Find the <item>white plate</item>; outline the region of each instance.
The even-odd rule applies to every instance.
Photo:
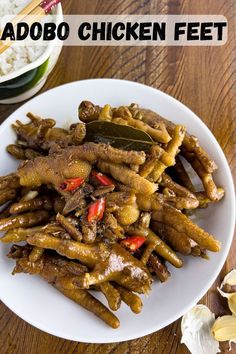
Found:
[[[213,135],[198,117],[181,103],[169,96],[155,89],[139,84],[126,81],[103,79],[96,79],[71,83],[51,90],[33,99],[22,106],[7,119],[0,127],[0,153],[1,159],[0,176],[16,169],[16,162],[5,153],[5,147],[14,141],[15,137],[10,125],[17,119],[26,121],[25,114],[30,111],[43,116],[55,118],[60,125],[70,124],[77,121],[77,108],[81,100],[87,99],[101,105],[108,103],[114,106],[136,102],[143,106],[151,109],[174,122],[184,124],[191,133],[199,137],[201,143],[218,164],[219,169],[215,174],[216,183],[224,187],[226,195],[223,201],[202,211],[198,220],[198,224],[217,237],[222,243],[222,251],[216,254],[211,253],[209,262],[199,258],[189,257],[184,258],[184,267],[180,269],[169,267],[172,275],[170,280],[165,284],[155,283],[149,296],[143,299],[144,304],[142,314],[134,315],[124,303],[117,313],[121,323],[120,328],[115,330],[111,329],[93,315],[66,298],[42,280],[36,277],[23,274],[12,276],[11,272],[15,263],[5,257],[9,247],[0,245],[0,297],[5,304],[20,317],[34,326],[46,332],[63,338],[82,342],[99,343],[118,342],[132,339],[146,335],[165,327],[180,317],[199,301],[214,281],[221,269],[226,259],[232,241],[235,215],[234,189],[231,174],[225,156]]]

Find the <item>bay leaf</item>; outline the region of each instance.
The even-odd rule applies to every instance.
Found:
[[[139,129],[134,128],[129,126],[117,124],[109,122],[103,121],[94,121],[86,124],[86,134],[85,141],[90,142],[110,144],[112,146],[116,148],[120,148],[124,150],[128,150],[143,151],[148,152],[153,144],[155,144],[150,135]]]

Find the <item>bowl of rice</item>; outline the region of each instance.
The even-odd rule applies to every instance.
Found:
[[[29,42],[19,46],[14,44],[0,55],[0,104],[9,104],[23,101],[33,96],[42,88],[46,81],[48,76],[56,64],[62,49],[62,43],[58,39],[58,43],[52,42],[47,45],[36,45]],[[0,0],[0,18],[6,15],[18,14],[31,0]],[[63,21],[63,16],[61,4],[58,4],[51,13],[46,16],[47,20],[59,22]]]

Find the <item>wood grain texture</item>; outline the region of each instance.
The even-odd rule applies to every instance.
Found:
[[[56,67],[42,91],[46,90],[64,83],[83,79],[99,77],[108,77],[132,80],[155,87],[177,98],[195,112],[207,125],[213,132],[225,153],[235,179],[236,175],[236,55],[235,27],[236,5],[235,0],[200,0],[196,1],[186,0],[92,0],[88,1],[76,0],[66,0],[63,12],[69,13],[86,14],[100,13],[105,14],[129,13],[140,14],[222,14],[227,17],[229,24],[229,38],[227,44],[222,47],[117,47],[73,47],[65,48]],[[70,354],[91,353],[102,354],[170,354],[174,353],[183,354],[188,353],[186,347],[180,343],[180,320],[160,331],[145,337],[128,342],[104,345],[85,344],[67,341],[44,333],[32,327],[16,316],[2,304],[0,304],[0,354]],[[204,297],[201,302],[208,305],[218,315],[225,313],[225,304],[216,293],[216,287],[226,273],[235,266],[236,242],[234,241],[230,253],[221,273],[212,287]],[[0,106],[0,123],[20,105]],[[67,64],[73,62],[73,67]],[[236,353],[236,346],[234,346],[234,353]]]

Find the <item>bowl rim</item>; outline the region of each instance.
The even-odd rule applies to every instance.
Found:
[[[53,48],[56,44],[55,41],[48,43],[46,50],[41,54],[41,56],[31,63],[28,64],[17,70],[5,75],[1,77],[0,78],[0,84],[16,78],[26,73],[27,72],[36,68],[43,64],[50,56]],[[61,3],[59,3],[53,11],[54,13],[55,11],[56,18],[56,22],[57,24],[62,21],[63,21],[63,12]]]
[[[106,82],[126,83],[128,85],[136,85],[152,91],[158,91],[161,95],[166,96],[173,102],[179,105],[187,112],[192,115],[204,129],[208,131],[214,144],[219,151],[220,156],[223,160],[226,168],[225,171],[229,185],[230,191],[231,210],[230,214],[232,215],[230,222],[229,230],[225,248],[220,261],[212,274],[210,281],[207,282],[192,300],[177,312],[171,316],[171,323],[169,318],[160,325],[154,325],[138,331],[133,335],[119,335],[116,339],[112,339],[105,337],[100,337],[95,340],[89,340],[89,343],[111,343],[128,341],[148,335],[163,328],[177,320],[201,299],[210,288],[216,279],[224,264],[228,255],[233,240],[235,225],[235,192],[232,174],[228,163],[224,153],[216,139],[211,131],[203,121],[190,109],[178,100],[158,89],[139,83],[126,80],[112,79],[88,79],[84,80],[71,82],[51,89],[39,95],[32,99],[33,100],[49,91],[52,91],[60,87],[64,87],[86,82],[86,81],[95,82],[101,81],[105,83]],[[69,335],[66,335],[62,332],[49,330],[44,326],[40,325],[31,318],[32,317],[23,316],[14,310],[9,302],[4,300],[5,305],[13,311],[18,316],[33,326],[47,333],[64,339],[88,343],[88,338],[80,335],[79,339]],[[8,120],[18,109],[23,110],[29,101],[10,114],[0,127],[0,132],[8,127]]]

